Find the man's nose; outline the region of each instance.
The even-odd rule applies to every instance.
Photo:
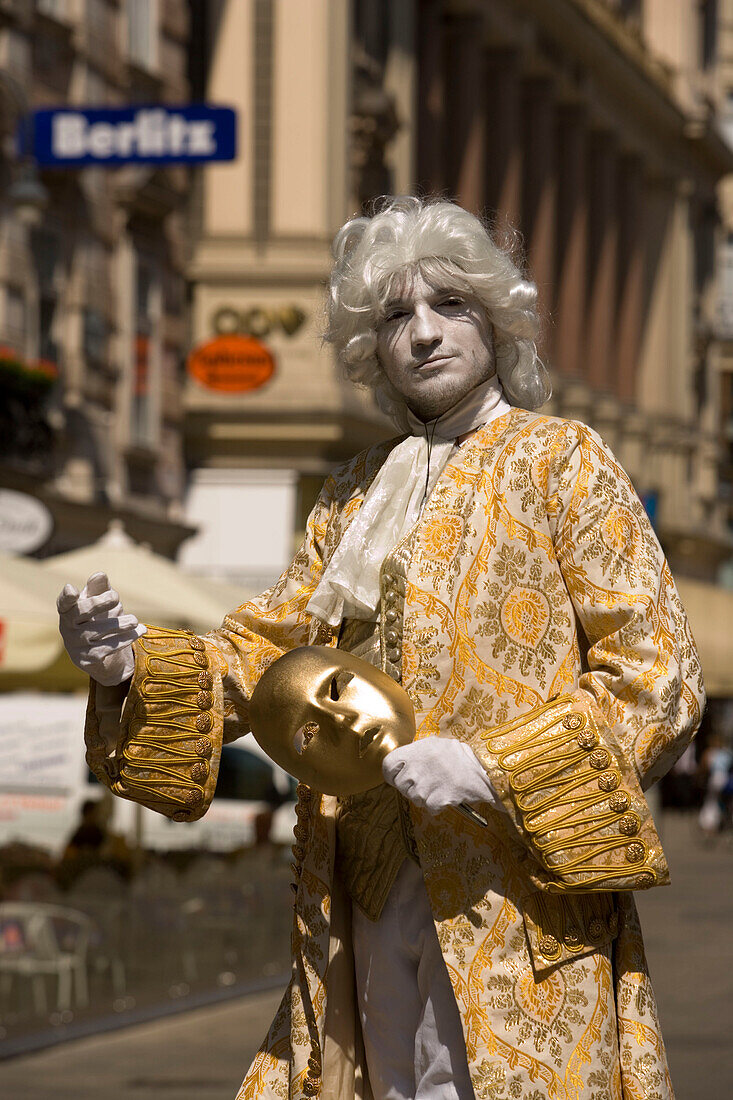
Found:
[[[441,333],[437,314],[429,306],[420,304],[414,311],[411,335],[413,346],[418,347],[432,344],[441,340]]]

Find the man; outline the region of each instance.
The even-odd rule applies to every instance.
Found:
[[[550,393],[536,354],[536,292],[476,218],[450,203],[390,200],[373,218],[354,218],[335,237],[328,337],[351,378],[374,387],[378,402],[407,434],[359,455],[328,478],[291,567],[267,593],[241,607],[205,638],[138,626],[98,574],[80,596],[68,585],[60,597],[62,632],[75,659],[93,680],[87,726],[89,764],[112,789],[181,820],[201,816],[213,795],[220,744],[247,730],[247,699],[263,671],[285,651],[306,644],[339,646],[379,665],[408,690],[417,718],[417,740],[386,759],[384,784],[363,795],[340,800],[300,786],[292,981],[239,1097],[373,1096],[375,1100],[670,1097],[672,1092],[630,890],[666,882],[667,867],[641,787],[655,781],[682,751],[699,723],[703,698],[696,651],[664,557],[627,477],[596,435],[583,425],[531,413]],[[489,822],[485,829],[454,813],[458,802],[472,803]]]

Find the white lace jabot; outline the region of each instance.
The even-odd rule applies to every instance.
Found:
[[[413,527],[449,458],[457,438],[506,413],[511,407],[505,399],[499,380],[495,376],[477,387],[444,415],[426,424],[408,412],[410,435],[392,450],[368,489],[361,507],[335,551],[305,610],[332,626],[338,626],[344,618],[372,619],[376,615],[380,597],[379,580],[381,566],[386,556]]]

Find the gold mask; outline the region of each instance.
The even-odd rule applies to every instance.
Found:
[[[255,738],[270,758],[291,774],[321,793],[345,796],[359,793],[383,783],[382,762],[391,750],[411,743],[415,735],[414,709],[406,692],[387,674],[348,652],[321,646],[295,648],[273,663],[261,677],[250,700],[250,725]]]

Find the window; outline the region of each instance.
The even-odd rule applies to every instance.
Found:
[[[37,0],[37,8],[40,13],[63,23],[68,17],[68,0]]]
[[[151,70],[156,69],[158,60],[157,53],[158,12],[157,0],[127,0],[128,44],[129,57],[132,62],[146,69]]]
[[[718,325],[721,337],[733,337],[733,233],[730,233],[721,247],[718,274],[719,281],[718,304]]]
[[[702,68],[706,69],[711,67],[715,60],[717,49],[717,21],[718,15],[717,6],[717,0],[699,0],[700,38],[700,60]]]
[[[114,49],[117,44],[117,12],[109,0],[87,0],[85,21],[87,31],[92,48],[105,49]]]
[[[59,294],[61,241],[59,233],[43,226],[32,231],[32,248],[36,272],[38,291],[38,355],[40,359],[47,360],[57,365],[59,361],[59,349],[55,338]]]
[[[138,254],[136,265],[134,326],[132,356],[133,371],[130,416],[130,433],[133,446],[149,448],[155,446],[158,431],[159,377],[160,285],[155,262]]]
[[[105,316],[97,310],[90,308],[85,308],[83,315],[83,351],[86,362],[89,367],[99,369],[105,369],[108,365],[108,343],[110,326]]]
[[[25,354],[26,336],[26,304],[24,294],[16,288],[10,287],[6,289],[4,329],[2,343],[10,347],[21,356]]]

